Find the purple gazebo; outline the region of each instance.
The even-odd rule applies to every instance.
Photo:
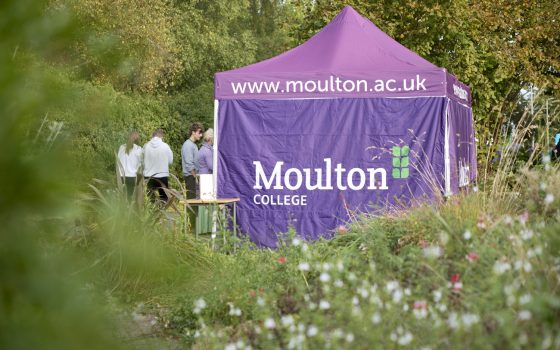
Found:
[[[441,195],[451,195],[476,179],[476,159],[470,89],[445,70],[434,65],[401,45],[348,6],[323,29],[302,45],[270,59],[241,68],[215,74],[215,180],[218,197],[240,197],[237,215],[240,229],[259,245],[272,247],[276,244],[278,232],[286,232],[291,225],[302,237],[313,239],[330,236],[335,228],[348,220],[352,213],[382,210],[393,205],[409,205],[412,201],[433,200]]]

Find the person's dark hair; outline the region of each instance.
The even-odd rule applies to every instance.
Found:
[[[192,136],[193,133],[199,131],[200,129],[201,133],[203,131],[203,127],[201,123],[196,122],[192,124],[189,130],[189,137]]]
[[[132,150],[134,144],[137,144],[140,138],[140,137],[138,133],[139,132],[133,131],[129,134],[129,136],[125,149],[126,154],[129,154],[130,150]]]
[[[157,129],[153,132],[152,137],[163,137],[164,133],[162,129],[160,128]]]

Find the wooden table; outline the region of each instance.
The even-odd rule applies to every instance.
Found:
[[[240,200],[240,198],[220,198],[211,200],[196,199],[192,199],[182,200],[179,202],[185,206],[185,214],[189,208],[186,206],[215,206],[232,204],[233,208],[233,232],[235,236],[237,232],[236,221],[236,205]],[[224,244],[226,241],[226,236],[224,232]]]

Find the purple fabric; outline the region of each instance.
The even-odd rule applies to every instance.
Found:
[[[213,147],[207,143],[203,143],[203,144],[198,153],[199,171],[200,174],[212,174],[213,170]]]
[[[241,197],[238,209],[238,222],[242,231],[249,234],[253,241],[263,246],[275,247],[278,233],[287,231],[290,224],[305,238],[329,237],[336,226],[347,221],[351,212],[368,212],[431,198],[444,190],[445,151],[445,123],[448,112],[452,189],[458,188],[460,167],[469,164],[471,182],[476,175],[476,155],[474,145],[470,89],[445,70],[434,65],[401,45],[380,30],[372,23],[348,6],[324,28],[305,43],[276,57],[241,68],[215,74],[215,96],[218,101],[218,197]],[[345,189],[325,184],[340,166],[353,173]],[[407,146],[411,151],[407,159],[391,154],[396,150],[402,153]],[[385,171],[386,189],[378,182]],[[320,183],[324,189],[306,188]],[[404,170],[402,165],[406,160],[410,163]]]
[[[451,177],[450,175],[452,193],[457,193],[458,189],[472,184],[476,180],[477,174],[476,148],[472,110],[468,107],[454,100],[449,100],[448,113],[450,148]]]
[[[352,7],[346,6],[331,22],[305,43],[273,58],[237,69],[215,74],[215,95],[217,99],[252,99],[257,98],[276,99],[322,97],[401,97],[424,96],[444,96],[447,92],[446,86],[447,72],[443,69],[436,66],[400,44],[375,26],[372,22],[358,14]],[[336,86],[337,77],[342,82]],[[362,80],[365,84],[355,83]],[[352,81],[355,86],[352,90]],[[297,82],[302,82],[300,87]]]
[[[218,196],[222,198],[239,197],[237,218],[241,231],[250,235],[252,240],[262,246],[274,247],[279,232],[286,232],[290,224],[305,238],[329,237],[335,228],[349,219],[349,212],[371,212],[394,205],[409,204],[413,200],[431,199],[443,190],[444,156],[444,124],[446,97],[427,98],[379,99],[346,98],[342,99],[274,100],[220,100],[218,123]],[[310,169],[310,185],[316,184],[319,177],[314,169],[322,169],[321,182],[324,186],[327,181],[327,167],[331,170],[332,189],[306,189],[305,168]],[[259,182],[262,188],[257,188],[257,166],[255,162],[259,162],[265,179],[270,181],[277,162],[281,162],[279,179],[281,188],[274,189],[276,182],[272,181],[268,190],[263,180]],[[399,158],[399,176],[404,173],[404,159],[393,155],[393,146],[403,152],[405,146],[410,148],[406,178],[395,178],[395,158]],[[346,170],[342,183],[347,189],[339,189],[334,170],[339,162]],[[288,195],[290,205],[266,205],[263,198],[279,199],[285,204]],[[386,189],[381,189],[383,177],[378,172],[371,177],[366,169],[385,170]],[[292,196],[306,196],[306,205],[294,205]],[[362,169],[365,177],[355,170],[350,178],[346,176],[352,169]],[[301,186],[297,188],[298,172],[302,175]],[[352,182],[355,189],[350,189],[348,181]],[[325,159],[330,159],[330,168],[326,164]],[[360,189],[362,178],[367,179]]]
[[[447,95],[450,99],[465,105],[471,106],[472,100],[471,91],[469,87],[461,82],[453,75],[448,73],[446,77]]]

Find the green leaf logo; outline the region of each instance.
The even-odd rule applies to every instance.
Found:
[[[399,147],[395,145],[392,149],[392,167],[393,165],[392,174],[393,178],[398,179],[403,179],[408,178],[409,174],[409,154],[410,148],[407,146]]]

